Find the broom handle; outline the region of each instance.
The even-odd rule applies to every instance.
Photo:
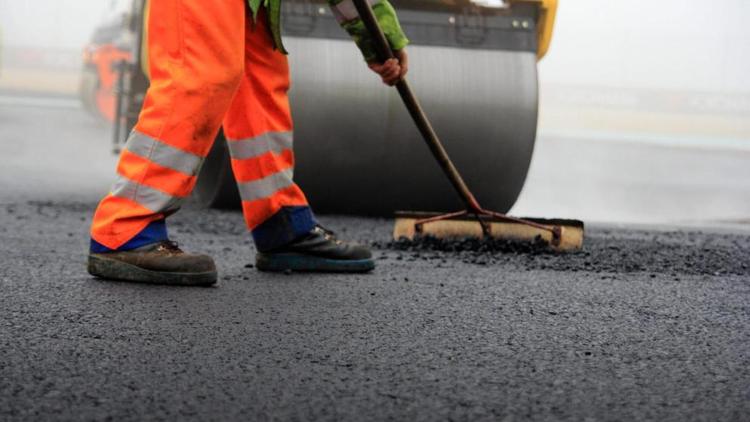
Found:
[[[406,107],[433,155],[457,192],[470,211],[477,213],[481,212],[482,208],[468,187],[443,146],[421,106],[406,80],[402,79],[395,85]],[[352,0],[361,19],[374,41],[379,60],[383,62],[395,57],[387,40],[375,17],[371,7],[367,0]]]

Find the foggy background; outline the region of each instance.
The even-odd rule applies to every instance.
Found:
[[[547,56],[540,64],[542,133],[570,129],[586,129],[599,132],[606,131],[610,136],[625,135],[663,139],[669,135],[679,135],[678,143],[706,141],[718,146],[750,140],[750,81],[750,30],[745,22],[750,16],[750,2],[743,0],[720,0],[709,2],[694,0],[627,1],[561,0],[552,46]],[[591,109],[614,111],[620,114],[592,113]]]
[[[2,29],[6,46],[11,47],[38,47],[56,49],[67,49],[78,50],[88,41],[94,28],[99,24],[118,13],[128,10],[128,1],[116,0],[84,0],[66,1],[44,0],[30,2],[18,0],[0,0],[0,25]]]
[[[744,23],[750,15],[750,2],[743,0],[719,0],[708,3],[696,0],[636,0],[603,2],[599,0],[561,0],[552,47],[540,68],[541,85],[590,85],[614,88],[633,88],[748,95],[750,91],[747,76],[750,69],[750,31]],[[125,0],[77,0],[73,2],[0,0],[0,28],[3,38],[5,62],[16,49],[26,47],[64,51],[76,57],[96,26],[127,10],[129,2]],[[747,96],[738,104],[747,107]]]
[[[750,3],[746,0],[720,0],[709,2],[694,0],[625,1],[561,0],[552,44],[548,55],[539,65],[541,92],[537,149],[527,183],[514,213],[581,218],[598,221],[647,222],[743,221],[750,219],[750,118],[750,28],[744,22],[750,15]],[[129,1],[76,0],[72,2],[0,0],[0,97],[34,95],[75,100],[80,76],[81,52],[96,26],[127,10]],[[712,151],[720,156],[703,156],[702,151]],[[613,171],[613,163],[618,161],[624,168]],[[726,190],[718,196],[716,186]],[[102,150],[110,148],[103,139]]]

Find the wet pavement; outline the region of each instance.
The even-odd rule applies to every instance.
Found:
[[[238,213],[188,207],[170,220],[170,233],[186,250],[210,253],[217,259],[221,281],[213,288],[175,288],[98,281],[84,271],[90,214],[109,181],[102,169],[115,161],[94,138],[107,132],[76,111],[54,109],[43,115],[66,117],[49,123],[67,127],[62,140],[45,148],[23,140],[21,132],[1,132],[3,149],[17,149],[0,171],[0,365],[0,420],[142,420],[146,419],[247,420],[745,420],[750,411],[750,236],[747,230],[703,227],[589,225],[584,251],[575,254],[509,253],[483,245],[390,242],[391,220],[333,216],[320,217],[323,223],[344,237],[374,245],[378,267],[367,275],[263,274],[252,268],[254,250]],[[4,128],[23,128],[29,112],[0,108]],[[71,154],[81,158],[65,179],[58,162]],[[55,132],[40,124],[35,130]],[[8,146],[6,138],[22,143]]]

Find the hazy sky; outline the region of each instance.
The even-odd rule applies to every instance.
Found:
[[[622,0],[618,1],[596,0],[561,0],[554,41],[549,54],[540,67],[542,83],[600,85],[616,87],[635,87],[750,94],[750,25],[745,24],[750,14],[750,0]],[[5,45],[51,46],[78,50],[87,40],[94,26],[114,10],[124,10],[128,0],[0,0],[0,24]],[[398,0],[392,1],[398,8]]]
[[[549,55],[540,66],[543,82],[591,84],[614,86],[631,86],[692,91],[739,92],[750,94],[750,26],[746,23],[750,15],[750,0],[618,0],[561,0],[555,36]]]
[[[90,36],[93,28],[107,16],[107,12],[118,9],[123,9],[128,2],[119,0],[0,0],[0,26],[5,44],[12,45],[47,46],[76,49],[83,46]]]

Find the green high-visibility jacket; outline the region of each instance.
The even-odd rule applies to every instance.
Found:
[[[326,0],[339,23],[351,36],[361,51],[366,61],[373,61],[377,58],[375,46],[363,23],[359,17],[351,0]],[[405,47],[409,42],[403,32],[393,7],[387,0],[369,0],[378,21],[393,50],[399,50]],[[248,0],[253,19],[257,19],[257,14],[261,7],[266,7],[269,25],[273,37],[275,48],[287,54],[282,42],[280,30],[281,20],[281,0]]]

